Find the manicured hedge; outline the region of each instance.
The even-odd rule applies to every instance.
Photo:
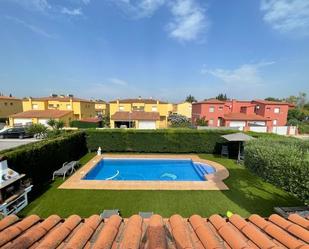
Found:
[[[309,146],[309,141],[304,141],[296,139],[286,138],[260,138],[246,143],[245,148],[245,166],[247,167],[256,174],[260,176],[267,181],[293,194],[306,203],[309,203],[309,160],[308,156]]]
[[[12,150],[1,152],[1,154],[8,157],[8,163],[9,167],[20,173],[24,173],[31,179],[34,186],[34,192],[42,187],[51,180],[53,171],[61,167],[64,162],[78,159],[87,152],[85,137],[84,132],[74,132],[72,133],[66,134],[59,137],[38,142],[22,146]]]
[[[222,130],[202,130],[180,129],[148,130],[135,130],[113,129],[108,129],[104,130],[86,130],[87,138],[87,148],[95,152],[100,145],[102,151],[111,152],[132,152],[155,153],[218,153],[221,149],[220,143],[225,142],[221,135],[228,134],[234,131]]]
[[[71,121],[70,124],[71,127],[75,127],[83,129],[88,128],[95,128],[100,127],[102,122],[92,123],[94,122],[85,122],[77,120],[73,120],[75,121]]]

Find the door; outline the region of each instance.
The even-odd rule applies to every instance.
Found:
[[[139,121],[139,123],[138,128],[141,129],[156,129],[156,122],[154,121]]]

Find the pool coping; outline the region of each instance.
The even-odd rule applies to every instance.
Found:
[[[216,162],[200,158],[200,157],[194,154],[122,154],[102,154],[94,157],[57,188],[62,189],[83,189],[128,190],[228,190],[228,188],[223,181],[225,179],[229,176],[228,170],[222,165]],[[208,181],[135,181],[91,180],[84,180],[82,179],[98,162],[104,158],[157,158],[168,159],[166,158],[175,159],[191,159],[196,162],[206,163],[216,169],[216,173],[205,175]]]

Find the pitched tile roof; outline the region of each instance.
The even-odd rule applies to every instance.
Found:
[[[97,123],[101,121],[102,121],[102,119],[97,117],[90,117],[88,118],[84,118],[79,121],[91,123]]]
[[[277,101],[270,101],[258,99],[252,101],[254,102],[261,103],[267,105],[284,105],[295,106],[295,105],[291,103],[285,102],[281,101],[283,102]]]
[[[67,115],[74,112],[70,111],[62,110],[30,110],[28,111],[27,111],[11,115],[10,117],[17,118],[59,118]]]
[[[32,100],[37,101],[52,101],[69,102],[71,98],[73,102],[93,102],[93,101],[85,99],[73,97],[64,96],[64,97],[59,96],[55,97],[49,96],[47,97],[35,97],[33,98],[31,97]],[[28,98],[24,98],[24,100],[30,99]]]
[[[160,120],[160,116],[159,112],[151,112],[137,111],[129,112],[119,111],[112,115],[111,118],[113,120],[123,121],[134,120],[147,120],[151,121]]]
[[[119,103],[140,103],[151,104],[155,104],[159,101],[160,104],[167,104],[167,102],[166,102],[154,99],[145,99],[137,98],[135,99],[118,99]],[[110,101],[109,103],[117,103],[117,100],[112,100],[114,101]]]
[[[22,100],[15,97],[5,96],[4,96],[0,96],[0,101],[1,99],[4,100]]]
[[[194,104],[225,104],[225,101],[218,100],[218,99],[213,98],[211,99],[205,99],[207,100],[191,103]]]
[[[177,214],[165,219],[158,215],[154,215],[150,218],[144,219],[138,215],[134,215],[127,219],[123,219],[119,216],[115,215],[103,220],[99,215],[93,215],[88,218],[83,219],[76,215],[72,215],[65,220],[56,215],[52,215],[45,219],[40,219],[37,215],[32,215],[20,220],[17,216],[11,215],[0,221],[0,247],[7,249],[36,248],[66,248],[73,249],[86,248],[99,249],[103,248],[136,249],[140,248],[157,249],[197,249],[210,248],[214,249],[223,248],[243,249],[250,248],[265,248],[269,249],[286,248],[309,249],[309,217],[303,218],[296,214],[291,215],[286,219],[274,214],[267,218],[263,218],[255,214],[245,219],[236,214],[227,219],[215,214],[206,219],[196,214],[186,219]]]
[[[229,120],[250,121],[262,121],[271,120],[268,118],[264,117],[260,115],[253,114],[239,113],[228,113],[230,114],[225,114],[224,117],[225,120]]]

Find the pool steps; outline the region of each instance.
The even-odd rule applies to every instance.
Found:
[[[194,168],[198,174],[202,179],[205,179],[205,175],[210,174],[215,172],[212,170],[210,170],[202,164],[200,163],[195,162],[193,165],[194,165]]]

